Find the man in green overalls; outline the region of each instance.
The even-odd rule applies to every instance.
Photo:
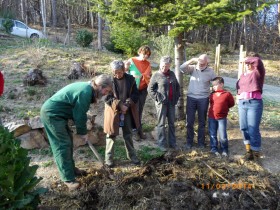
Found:
[[[87,112],[89,109],[91,103],[96,103],[98,99],[107,94],[112,90],[112,80],[110,76],[104,75],[100,75],[90,82],[78,82],[68,85],[60,90],[56,93],[44,103],[41,109],[41,120],[44,125],[48,138],[61,179],[71,191],[77,189],[80,185],[80,183],[76,181],[75,176],[80,175],[81,171],[75,167],[73,156],[73,139],[72,134],[68,126],[68,120],[72,119],[76,126],[77,133],[82,139],[86,141],[88,140],[86,123],[87,121]]]

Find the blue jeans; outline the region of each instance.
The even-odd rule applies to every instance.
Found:
[[[204,98],[198,99],[190,97],[187,97],[187,102],[186,111],[187,117],[186,115],[187,121],[186,125],[187,129],[187,147],[191,147],[193,145],[194,135],[194,126],[196,110],[198,113],[198,145],[204,147],[205,145],[205,130],[206,120],[209,103],[209,98]]]
[[[155,104],[157,112],[157,116],[158,120],[157,128],[158,146],[161,147],[168,147],[175,148],[176,146],[175,127],[174,122],[175,124],[175,106],[170,104],[171,103],[165,104],[159,104],[156,102]],[[165,129],[165,123],[167,117],[168,125],[168,141],[167,141]]]
[[[216,153],[214,152],[218,152],[218,142],[217,133],[219,133],[220,141],[220,147],[222,151],[228,153],[228,145],[227,130],[226,132],[227,126],[227,118],[218,119],[208,118],[208,127],[209,131],[210,139],[211,152]]]
[[[261,136],[260,132],[259,127],[261,121],[263,110],[263,101],[261,100],[251,99],[249,100],[239,100],[238,106],[239,118],[240,129],[242,133],[243,137],[244,144],[249,144],[251,145],[251,149],[255,151],[260,151],[261,149]]]

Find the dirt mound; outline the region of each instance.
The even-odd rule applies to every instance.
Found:
[[[42,197],[41,209],[55,209],[56,207],[60,209],[280,209],[280,192],[279,188],[280,182],[280,177],[269,173],[258,164],[251,162],[236,161],[232,159],[217,159],[213,157],[209,153],[193,151],[189,153],[177,152],[170,152],[155,159],[151,160],[141,167],[118,168],[110,169],[105,167],[91,168],[89,174],[79,180],[83,185],[79,192],[73,193],[69,193],[64,185],[59,182],[53,183],[51,188],[47,194]]]

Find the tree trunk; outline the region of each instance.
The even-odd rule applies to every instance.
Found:
[[[180,65],[183,63],[184,55],[184,50],[185,50],[183,42],[183,33],[180,33],[175,39],[175,74],[180,86],[180,90],[181,96],[178,101],[176,109],[177,117],[178,120],[182,120],[185,119],[184,108],[184,87],[182,74],[179,69]]]
[[[102,19],[99,13],[98,14],[98,50],[102,50]]]
[[[280,3],[278,3],[278,34],[280,38]]]
[[[51,9],[52,13],[52,26],[53,28],[56,27],[57,23],[57,13],[56,4],[57,4],[56,0],[51,0],[51,4],[52,10]]]
[[[21,19],[27,24],[28,24],[25,20],[25,14],[26,8],[26,4],[25,0],[21,0],[21,5],[20,3],[21,9]]]
[[[43,32],[46,37],[46,0],[41,0],[41,10],[43,25]]]

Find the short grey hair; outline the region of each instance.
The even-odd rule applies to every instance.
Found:
[[[124,62],[120,60],[115,60],[111,62],[110,65],[111,69],[114,70],[124,70],[125,69]]]
[[[161,56],[160,63],[166,63],[171,64],[172,62],[172,58],[169,56],[163,56],[162,58]]]
[[[105,88],[109,87],[112,88],[113,84],[112,85],[112,80],[111,76],[104,74],[102,74],[98,76],[93,79],[92,79],[91,83],[93,87],[96,86],[101,86],[101,88]]]
[[[207,54],[203,54],[201,55],[200,55],[198,59],[201,60],[206,61],[208,64],[210,61],[209,56]]]

